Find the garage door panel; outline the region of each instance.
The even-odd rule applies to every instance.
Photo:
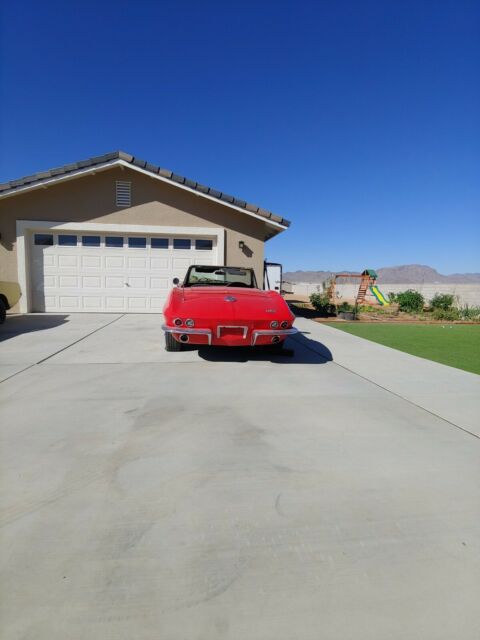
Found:
[[[58,266],[64,268],[70,267],[73,268],[78,268],[79,264],[79,257],[74,255],[59,255],[58,258]]]
[[[83,255],[82,258],[82,267],[89,268],[95,268],[99,269],[102,265],[102,261],[101,256],[87,256]]]
[[[122,256],[106,256],[105,259],[105,265],[107,269],[119,269],[119,268],[123,269],[125,265],[124,257]]]
[[[190,243],[191,250],[183,248],[185,244],[174,243],[174,237],[169,237],[168,248],[151,245],[150,237],[146,237],[146,247],[113,246],[110,233],[108,244],[103,233],[100,237],[100,246],[91,247],[80,245],[58,245],[58,234],[53,234],[54,244],[49,246],[31,244],[31,276],[33,296],[33,310],[38,311],[101,312],[115,312],[158,313],[162,311],[174,277],[183,278],[189,266],[193,264],[216,264],[216,249],[205,251],[195,249],[195,238]],[[159,232],[154,237],[167,237]]]
[[[82,286],[85,288],[101,288],[102,286],[102,278],[99,276],[84,276],[82,279]]]
[[[174,258],[173,261],[173,268],[176,269],[182,269],[186,270],[191,263],[192,265],[192,261],[186,258]]]
[[[169,270],[170,266],[170,262],[168,258],[151,258],[150,261],[150,268],[154,270],[162,270],[166,271]]]
[[[145,257],[140,257],[128,256],[127,259],[127,268],[130,269],[145,269],[147,266],[147,261]]]
[[[122,297],[111,297],[107,296],[105,300],[105,306],[106,310],[111,311],[116,311],[123,310],[125,306],[125,299]]]
[[[166,296],[165,298],[158,298],[152,297],[150,300],[150,307],[151,309],[156,311],[157,312],[161,312],[164,306],[166,300]]]
[[[58,281],[59,287],[64,288],[80,288],[80,277],[73,275],[60,275]]]
[[[150,288],[153,289],[159,289],[163,290],[168,291],[169,283],[167,278],[150,277]]]
[[[119,276],[106,276],[105,282],[105,286],[107,290],[112,288],[119,289],[123,289],[125,285],[125,282],[123,277]]]
[[[59,304],[60,308],[65,309],[78,309],[80,305],[80,300],[78,296],[59,296]]]
[[[88,296],[82,296],[82,307],[87,310],[96,311],[100,311],[103,307],[103,298],[99,296],[98,297]]]
[[[145,310],[147,307],[147,302],[146,298],[138,298],[130,297],[132,298],[128,298],[128,308],[132,310]]]

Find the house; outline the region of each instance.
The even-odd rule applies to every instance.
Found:
[[[161,311],[174,277],[182,278],[190,264],[225,264],[254,268],[259,286],[263,280],[264,242],[288,228],[290,223],[278,215],[119,151],[32,175],[0,185],[0,280],[18,282],[23,295],[14,310],[22,312],[127,312],[144,313]]]

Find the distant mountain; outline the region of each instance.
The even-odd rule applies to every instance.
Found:
[[[461,284],[480,283],[480,273],[474,273],[443,275],[431,267],[424,265],[399,265],[401,266],[385,267],[376,269],[379,277],[377,282],[385,284],[418,284],[425,283],[430,284],[450,283]],[[284,280],[291,282],[320,283],[330,278],[335,273],[330,271],[297,271],[293,272],[284,272]]]

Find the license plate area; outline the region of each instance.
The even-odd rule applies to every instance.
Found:
[[[217,338],[226,337],[239,337],[245,339],[247,336],[248,330],[248,326],[223,325],[219,325],[217,328]]]

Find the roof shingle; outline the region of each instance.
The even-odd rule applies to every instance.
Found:
[[[290,226],[290,221],[265,209],[206,186],[135,157],[123,151],[116,151],[85,160],[55,168],[11,181],[0,185],[0,194],[12,193],[27,185],[31,185],[37,181],[40,185],[44,180],[55,178],[67,174],[73,173],[79,170],[117,160],[122,160],[134,166],[144,169],[152,174],[156,174],[173,182],[181,184],[188,188],[208,195],[213,198],[223,201],[277,223],[286,227]]]

